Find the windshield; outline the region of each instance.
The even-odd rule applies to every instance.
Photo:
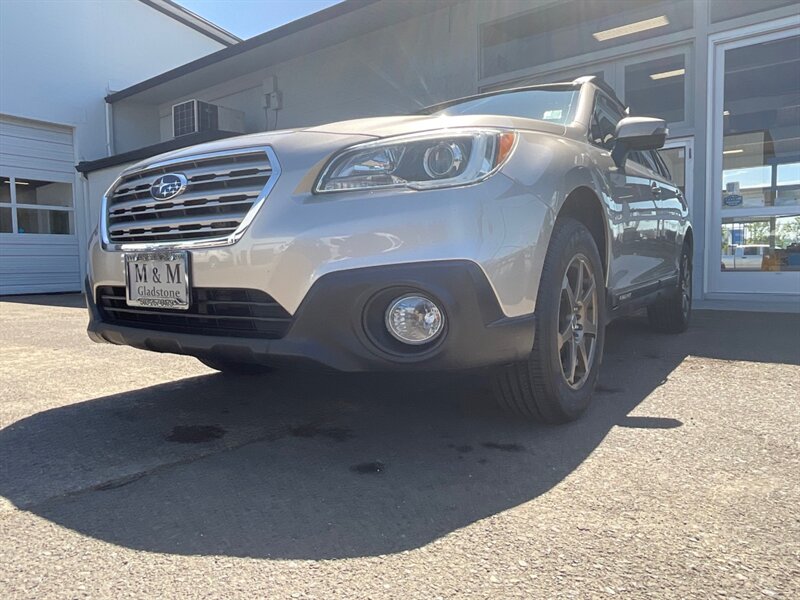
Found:
[[[527,118],[556,123],[563,125],[572,121],[574,107],[577,103],[578,91],[570,90],[535,89],[495,94],[466,100],[446,107],[430,114],[439,115],[476,115],[480,114],[503,115]]]

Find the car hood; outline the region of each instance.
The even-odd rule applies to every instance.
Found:
[[[337,134],[360,135],[368,135],[376,137],[383,137],[459,127],[490,127],[534,130],[563,135],[566,129],[563,125],[523,118],[497,115],[461,115],[457,116],[435,115],[405,115],[396,116],[363,118],[332,123],[303,129],[305,131]]]
[[[303,128],[258,133],[232,137],[179,149],[144,160],[125,169],[125,173],[149,167],[162,162],[201,154],[261,146],[271,146],[279,153],[309,152],[326,154],[346,146],[379,138],[454,128],[487,127],[538,131],[556,135],[566,135],[569,130],[565,126],[547,122],[515,117],[492,115],[465,115],[455,116],[407,115],[398,116],[363,118]]]

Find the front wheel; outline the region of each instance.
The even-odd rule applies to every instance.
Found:
[[[534,345],[527,361],[498,367],[494,374],[495,395],[503,408],[525,417],[548,423],[563,423],[576,419],[590,403],[602,359],[605,333],[605,290],[602,265],[597,247],[588,229],[581,223],[572,219],[562,219],[556,223],[544,263],[537,299]]]

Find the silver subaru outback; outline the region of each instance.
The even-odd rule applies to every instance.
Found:
[[[571,82],[490,92],[433,106],[416,115],[361,119],[288,131],[276,131],[227,139],[161,155],[126,169],[105,194],[99,226],[90,243],[87,295],[90,314],[89,335],[95,341],[192,356],[222,372],[253,373],[304,360],[343,371],[488,368],[500,403],[521,415],[555,424],[577,418],[590,402],[603,355],[605,324],[619,315],[645,307],[656,330],[676,333],[687,329],[691,311],[692,231],[686,202],[657,152],[668,133],[663,119],[630,116],[606,83],[588,76]]]

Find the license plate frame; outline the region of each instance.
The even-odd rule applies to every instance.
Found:
[[[149,251],[145,252],[124,253],[124,259],[126,298],[126,305],[134,307],[156,308],[171,310],[189,310],[191,303],[191,285],[189,265],[189,254],[185,251]]]

